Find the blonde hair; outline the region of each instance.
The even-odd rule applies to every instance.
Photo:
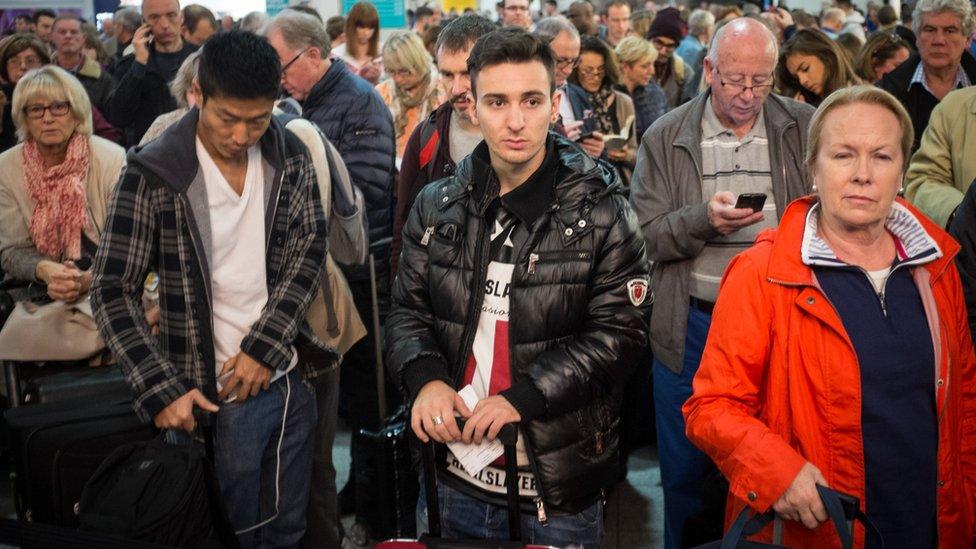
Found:
[[[406,30],[399,30],[392,33],[383,46],[382,53],[384,67],[389,70],[407,69],[413,74],[423,76],[430,74],[432,60],[420,37],[412,31]]]
[[[814,114],[809,125],[808,134],[808,142],[805,162],[808,169],[812,171],[821,148],[823,128],[830,112],[841,107],[854,104],[864,104],[881,106],[894,114],[899,123],[901,132],[900,141],[902,156],[902,172],[907,169],[911,155],[911,150],[914,139],[914,131],[911,119],[901,102],[888,92],[871,85],[857,85],[835,91],[824,100]]]
[[[619,42],[614,51],[620,64],[633,65],[642,61],[648,59],[652,62],[656,61],[658,54],[657,49],[652,46],[650,42],[642,38],[635,36],[628,36]]]
[[[92,115],[92,108],[88,95],[79,81],[68,72],[54,65],[47,65],[28,72],[21,78],[14,89],[11,108],[19,139],[24,142],[29,136],[26,126],[26,117],[24,110],[28,103],[39,96],[43,96],[52,101],[64,101],[70,104],[70,113],[78,123],[76,131],[89,137],[93,132]]]

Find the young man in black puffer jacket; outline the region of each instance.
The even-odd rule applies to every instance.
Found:
[[[494,438],[504,423],[519,424],[518,467],[524,541],[537,544],[599,546],[602,540],[602,494],[616,474],[620,393],[642,346],[650,299],[647,295],[648,270],[640,228],[612,169],[594,160],[575,144],[547,131],[559,113],[559,97],[554,95],[554,57],[541,39],[518,29],[502,29],[479,39],[467,61],[475,100],[475,119],[486,138],[451,176],[422,189],[406,223],[399,274],[395,282],[387,333],[391,372],[412,401],[411,428],[421,440],[477,442]],[[506,536],[503,472],[492,464],[471,476],[449,452],[438,458],[444,537],[501,538]],[[456,427],[455,412],[468,419],[463,432]],[[424,529],[426,506],[418,504],[418,521]],[[467,406],[458,392],[474,392]]]

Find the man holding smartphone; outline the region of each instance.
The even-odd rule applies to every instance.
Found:
[[[766,27],[753,19],[739,18],[719,30],[703,66],[708,89],[694,99],[661,117],[645,134],[639,149],[630,198],[643,229],[654,271],[654,306],[650,326],[653,361],[654,398],[661,472],[665,498],[665,544],[668,549],[682,547],[685,520],[702,510],[702,490],[707,458],[686,439],[681,407],[692,392],[692,380],[699,365],[723,271],[733,256],[752,245],[760,229],[777,226],[778,216],[789,202],[809,192],[812,185],[804,165],[807,127],[814,108],[770,94],[778,52],[776,39]]]
[[[143,25],[136,30],[131,43],[133,53],[124,55],[114,71],[114,88],[108,103],[108,112],[104,113],[112,124],[123,129],[125,146],[130,147],[137,144],[158,115],[175,110],[177,106],[168,86],[185,59],[198,48],[181,38],[183,19],[178,0],[143,0],[142,7]]]

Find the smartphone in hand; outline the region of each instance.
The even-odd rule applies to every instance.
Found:
[[[768,195],[761,193],[743,193],[738,196],[735,206],[736,209],[748,208],[755,212],[761,211],[763,208]]]

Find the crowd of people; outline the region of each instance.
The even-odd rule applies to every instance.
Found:
[[[42,9],[19,17],[0,43],[0,267],[15,300],[89,301],[102,338],[126,376],[136,413],[180,444],[196,431],[195,408],[215,414],[215,467],[227,515],[243,547],[340,547],[340,517],[355,507],[356,471],[368,449],[353,436],[351,482],[337,491],[332,450],[339,415],[356,431],[382,427],[381,404],[406,404],[414,438],[452,444],[438,454],[436,483],[445,537],[506,538],[505,465],[496,461],[473,471],[459,460],[457,444],[478,444],[517,422],[517,480],[524,542],[562,547],[601,547],[606,491],[625,475],[626,417],[654,423],[664,498],[664,547],[680,549],[722,531],[744,506],[786,522],[755,534],[796,547],[829,547],[835,534],[817,485],[856,496],[884,539],[856,528],[856,547],[973,547],[976,537],[976,155],[972,154],[976,125],[976,20],[970,0],[919,0],[899,7],[838,0],[817,15],[776,6],[575,1],[562,13],[556,1],[500,0],[496,14],[459,13],[426,4],[411,12],[408,28],[381,33],[378,9],[366,1],[329,20],[305,5],[235,20],[177,0],[143,0],[141,6],[120,8],[99,30],[79,17]],[[641,371],[653,377],[653,392],[624,407],[623,396]],[[419,532],[429,524],[424,491],[415,510]],[[376,363],[385,362],[387,386],[377,387]]]

